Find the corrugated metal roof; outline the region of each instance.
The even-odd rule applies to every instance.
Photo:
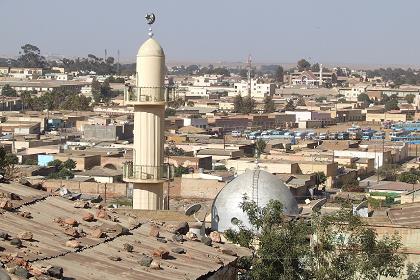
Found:
[[[23,199],[16,204],[16,212],[0,212],[0,229],[15,237],[19,232],[30,231],[34,234],[33,241],[23,241],[24,247],[20,248],[12,247],[8,241],[0,241],[0,246],[6,249],[0,253],[0,258],[5,255],[16,254],[36,267],[51,265],[63,266],[65,277],[86,280],[99,279],[195,279],[212,271],[216,271],[224,265],[231,263],[236,257],[222,253],[219,247],[226,247],[235,251],[240,255],[246,254],[247,250],[232,245],[218,244],[220,246],[207,246],[197,241],[187,241],[180,243],[172,241],[172,234],[161,227],[160,233],[168,242],[164,243],[149,235],[152,222],[150,216],[137,215],[135,211],[123,210],[112,212],[108,210],[109,215],[117,217],[118,222],[100,219],[93,222],[86,222],[82,220],[83,213],[90,212],[95,215],[96,209],[86,209],[74,208],[73,202],[57,196],[52,196],[48,193],[20,185],[12,184],[8,185],[0,184],[0,191],[17,193]],[[70,238],[56,220],[69,217],[76,219],[79,223],[78,227],[88,234],[96,228],[113,227],[121,225],[130,229],[131,235],[118,236],[114,233],[108,233],[107,238],[97,239],[87,235],[76,239],[81,242],[84,247],[79,251],[66,247],[65,244]],[[143,253],[151,256],[153,250],[162,246],[170,252],[171,257],[165,260],[160,260],[162,269],[154,270],[140,266],[138,260]],[[159,211],[155,216],[161,223],[171,223],[163,220],[163,218],[184,217],[181,213],[170,211]],[[170,251],[175,247],[181,247],[186,249],[186,254],[175,254]],[[122,248],[126,242],[134,246],[134,252],[128,252]],[[18,214],[23,211],[32,213],[32,218],[24,218]],[[122,261],[111,261],[109,256],[119,256]]]

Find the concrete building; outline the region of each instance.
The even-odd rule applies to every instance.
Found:
[[[318,86],[322,86],[323,84],[330,83],[332,82],[332,78],[334,74],[333,72],[328,72],[322,71],[322,64],[321,66],[320,65],[321,69],[319,72],[312,72],[311,70],[307,70],[303,71],[300,72],[296,70],[287,77],[289,80],[289,84],[292,85],[302,85],[312,87]]]
[[[406,122],[407,120],[407,116],[406,114],[394,113],[384,112],[386,113],[366,113],[366,121],[369,122],[381,122],[385,121],[402,122]]]
[[[205,118],[184,118],[184,127],[189,126],[197,127],[198,128],[207,129],[208,127],[208,120]]]
[[[221,82],[223,76],[221,75],[215,75],[205,74],[205,75],[194,77],[194,80],[193,85],[196,86],[207,87],[215,85]]]
[[[262,83],[257,79],[252,79],[251,82],[251,97],[255,98],[262,99],[267,96],[273,96],[275,92],[275,84],[269,83]],[[240,95],[243,96],[247,96],[249,91],[249,85],[248,81],[242,81],[238,83],[234,83],[234,86],[235,92],[230,93],[230,96]]]
[[[122,178],[122,172],[119,170],[107,169],[109,168],[93,167],[95,168],[78,173],[75,174],[75,178],[81,178],[86,179],[93,178],[94,182],[105,183],[112,183],[121,182]]]
[[[39,68],[13,67],[4,67],[2,73],[14,78],[22,79],[26,79],[35,77],[42,76],[43,72],[43,68]]]
[[[330,112],[316,111],[286,111],[285,114],[294,115],[299,128],[310,128],[323,127],[327,125],[330,125],[335,123],[335,119],[332,118]]]
[[[96,166],[100,166],[101,162],[101,156],[96,154],[90,154],[81,152],[73,151],[74,152],[70,152],[62,153],[54,155],[54,159],[60,160],[60,161],[64,162],[69,159],[71,159],[75,161],[76,162],[76,166],[75,170],[88,170]]]
[[[342,94],[346,100],[347,101],[356,101],[358,100],[358,96],[362,93],[366,93],[367,87],[368,86],[356,86],[358,87],[340,88],[338,90],[339,94]]]
[[[80,81],[76,81],[54,80],[0,80],[0,89],[7,84],[14,89],[19,93],[23,91],[37,91],[38,93],[47,92],[51,92],[55,88],[63,88],[74,91],[76,93],[81,93],[83,87],[91,84],[86,82]]]
[[[132,87],[130,91],[125,91],[124,98],[126,104],[134,106],[134,142],[133,161],[125,163],[123,175],[125,181],[133,184],[133,209],[156,210],[160,210],[165,208],[164,203],[164,197],[163,184],[169,177],[169,165],[164,164],[164,132],[165,90],[164,86],[165,66],[165,56],[163,50],[157,41],[151,37],[140,47],[137,55],[136,72],[136,86]]]
[[[115,141],[120,140],[124,140],[133,138],[133,124],[127,123],[125,124],[117,124],[113,125],[105,124],[107,125],[93,124],[85,124],[83,127],[84,139],[89,140]]]

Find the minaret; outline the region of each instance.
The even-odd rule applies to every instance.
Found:
[[[140,48],[137,55],[136,66],[136,86],[126,89],[124,98],[127,105],[134,105],[134,133],[133,162],[129,162],[124,165],[124,180],[133,184],[133,209],[158,210],[164,209],[163,196],[163,183],[170,179],[170,166],[163,163],[164,149],[164,122],[165,100],[164,94],[165,60],[165,56],[163,50],[158,42],[153,38],[153,34],[150,27],[149,38]],[[148,14],[146,17],[150,26],[154,21],[155,18],[153,14]]]
[[[324,65],[320,64],[319,77],[319,86],[322,86],[323,84],[323,66]]]

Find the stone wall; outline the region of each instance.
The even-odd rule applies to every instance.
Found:
[[[125,183],[107,183],[87,182],[83,182],[68,180],[46,180],[34,179],[29,181],[33,184],[41,183],[49,192],[53,192],[57,189],[61,187],[65,187],[72,192],[79,192],[89,194],[100,194],[105,200],[107,199],[119,197],[127,197],[128,185]]]

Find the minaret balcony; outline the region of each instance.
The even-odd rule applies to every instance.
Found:
[[[139,165],[134,165],[133,162],[126,162],[123,166],[123,179],[125,182],[138,183],[159,183],[168,181],[173,180],[174,176],[174,166],[166,163],[159,166]]]
[[[165,91],[166,91],[165,87],[146,87],[126,86],[124,90],[124,101],[126,105],[165,105]]]

